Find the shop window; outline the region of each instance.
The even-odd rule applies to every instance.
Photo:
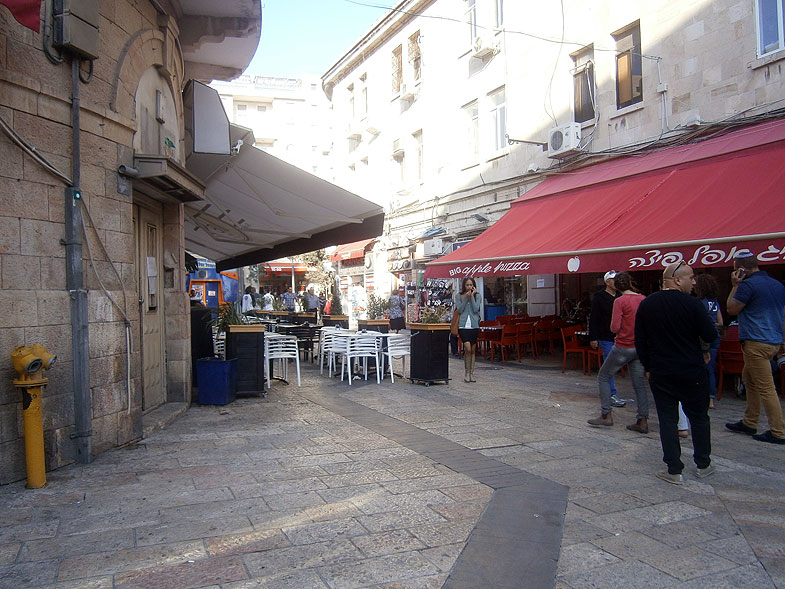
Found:
[[[479,110],[477,101],[474,101],[462,107],[465,127],[465,140],[468,150],[468,156],[475,161],[479,156]]]
[[[505,89],[501,88],[489,94],[490,104],[490,116],[493,123],[493,138],[492,151],[498,151],[505,148],[507,144],[506,135],[506,112]]]

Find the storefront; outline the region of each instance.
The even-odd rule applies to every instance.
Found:
[[[436,278],[493,277],[526,279],[528,308],[550,290],[554,308],[568,298],[580,300],[597,287],[603,273],[610,269],[631,271],[645,292],[656,290],[662,269],[669,263],[683,260],[698,271],[710,271],[723,284],[736,253],[749,250],[780,279],[785,258],[785,121],[774,120],[745,128],[701,142],[665,149],[642,156],[620,158],[552,176],[514,202],[508,212],[488,230],[465,246],[427,265],[426,276]],[[551,286],[548,277],[559,276]]]

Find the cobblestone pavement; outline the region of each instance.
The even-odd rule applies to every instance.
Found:
[[[687,483],[676,487],[653,477],[663,468],[655,414],[648,436],[625,430],[635,419],[634,403],[614,411],[616,426],[593,430],[585,422],[599,411],[595,379],[572,370],[562,375],[555,359],[497,365],[478,361],[476,386],[457,378],[448,385],[418,386],[399,379],[394,384],[356,381],[351,388],[305,364],[302,388],[275,382],[267,399],[241,399],[225,407],[194,407],[172,424],[132,446],[107,453],[88,465],[73,465],[49,474],[46,488],[26,491],[22,482],[0,488],[0,587],[286,588],[615,587],[785,587],[785,449],[724,431],[723,423],[740,418],[744,404],[730,395],[712,413],[714,476],[696,480],[689,439],[683,444]],[[617,379],[621,397],[633,397],[629,379]],[[452,359],[451,373],[462,376],[461,362]]]

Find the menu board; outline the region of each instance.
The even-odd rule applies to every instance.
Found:
[[[425,284],[426,298],[425,304],[429,306],[442,305],[451,307],[453,303],[453,284],[452,280],[446,279],[427,279]]]

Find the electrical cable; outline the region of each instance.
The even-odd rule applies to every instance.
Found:
[[[85,201],[83,199],[79,201],[85,214],[81,220],[84,237],[89,259],[97,280],[104,294],[123,317],[126,334],[126,384],[128,400],[128,407],[127,412],[130,416],[131,410],[131,356],[132,350],[131,323],[126,313],[127,307],[127,294],[124,283],[110,257],[98,232]],[[91,250],[87,227],[85,223],[84,216],[86,216],[92,227],[98,242],[109,264],[114,271],[121,287],[125,309],[120,307],[103,283],[100,276]]]
[[[451,22],[467,25],[471,25],[479,29],[488,30],[496,32],[498,28],[491,26],[486,26],[475,23],[470,23],[458,18],[436,15],[429,15],[413,11],[409,11],[393,7],[354,0],[342,0],[345,2],[361,6],[386,10],[390,12],[398,13],[422,18],[426,18]],[[591,44],[581,42],[558,40],[526,32],[513,29],[505,28],[501,30],[509,33],[528,37],[546,42],[579,47],[585,47]],[[631,55],[637,55],[646,59],[659,59],[659,56],[647,55],[642,53],[628,52]],[[596,51],[619,53],[618,48],[595,48]]]
[[[71,185],[72,181],[68,176],[57,168],[42,155],[35,147],[31,145],[23,138],[0,116],[0,129],[15,143],[49,172],[63,181],[67,185]]]
[[[93,77],[94,65],[94,60],[90,59],[80,59],[79,70],[79,78],[81,82],[85,84],[89,84]],[[83,77],[81,67],[86,60],[89,64],[89,68],[87,77]]]

